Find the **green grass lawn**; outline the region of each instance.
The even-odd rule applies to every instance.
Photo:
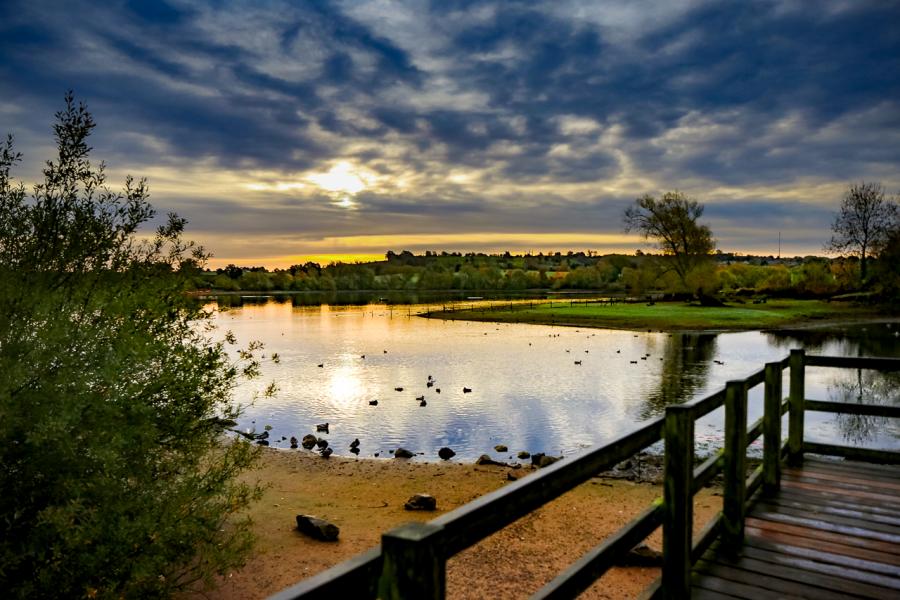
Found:
[[[660,302],[649,306],[643,303],[629,304],[576,304],[572,306],[557,303],[552,307],[548,304],[527,308],[436,312],[431,316],[448,319],[571,325],[627,329],[680,330],[739,330],[766,329],[828,320],[843,321],[878,318],[876,309],[844,303],[831,303],[819,300],[771,300],[764,304],[730,304],[725,307],[703,307],[681,302]]]

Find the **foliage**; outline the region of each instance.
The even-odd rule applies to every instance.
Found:
[[[704,206],[680,192],[666,192],[659,200],[648,194],[636,200],[635,205],[627,208],[624,215],[625,232],[636,231],[646,239],[653,239],[667,260],[668,269],[674,271],[686,291],[698,290],[701,295],[703,290],[696,287],[697,281],[689,276],[693,271],[708,261],[715,247],[715,242],[708,227],[697,222],[702,215]]]
[[[860,280],[865,284],[867,277],[867,265],[870,254],[875,253],[883,246],[891,229],[897,225],[898,211],[896,202],[886,199],[884,190],[880,183],[864,183],[851,185],[845,194],[832,226],[833,235],[825,249],[838,253],[849,252],[860,258]]]
[[[882,295],[885,299],[894,301],[894,307],[900,298],[900,223],[889,231],[879,254],[875,269],[876,278]]]
[[[138,228],[154,217],[145,182],[127,178],[122,193],[106,188],[103,166],[90,164],[87,139],[95,124],[90,114],[69,95],[54,127],[59,156],[45,165],[42,182],[29,194],[9,176],[19,158],[10,136],[0,151],[0,448],[0,584],[8,598],[153,598],[209,582],[214,575],[241,563],[251,543],[247,521],[231,517],[259,495],[258,487],[237,482],[236,476],[253,462],[257,450],[242,442],[221,444],[223,421],[239,414],[229,394],[241,373],[254,376],[258,366],[250,353],[243,354],[245,362],[232,363],[223,344],[210,341],[203,311],[183,294],[187,273],[204,260],[203,250],[181,240],[185,221],[172,213],[149,239],[142,239]]]

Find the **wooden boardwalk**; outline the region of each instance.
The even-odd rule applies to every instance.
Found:
[[[853,598],[900,599],[900,467],[818,459],[807,456],[802,468],[784,467],[779,491],[772,497],[762,497],[754,503],[745,520],[745,543],[736,554],[717,542],[694,567],[692,598],[729,599],[810,598],[821,600]]]

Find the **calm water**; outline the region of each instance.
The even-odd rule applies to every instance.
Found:
[[[468,461],[486,453],[503,460],[520,450],[568,455],[585,447],[602,444],[663,413],[665,405],[696,399],[721,388],[727,380],[745,377],[766,362],[784,358],[792,347],[806,347],[810,352],[839,355],[900,355],[900,325],[873,325],[779,335],[756,332],[717,334],[668,334],[531,325],[450,322],[413,316],[418,307],[371,304],[363,306],[299,306],[269,298],[246,299],[216,315],[220,331],[232,330],[242,345],[254,339],[264,342],[263,378],[238,389],[237,399],[248,402],[266,383],[274,381],[280,390],[274,398],[256,399],[239,423],[240,429],[261,431],[268,424],[273,447],[289,447],[286,437],[315,433],[315,424],[329,422],[328,438],[337,455],[349,455],[349,442],[359,437],[363,456],[389,457],[388,451],[401,446],[424,454],[419,460],[437,460],[436,451],[444,445],[456,450],[456,460]],[[807,413],[806,439],[900,449],[900,428],[884,419]],[[851,401],[862,392],[874,402],[899,403],[897,381],[866,372],[814,368],[807,371],[807,397]],[[696,424],[699,452],[721,445],[721,410]],[[751,391],[750,420],[761,415],[762,385]],[[507,454],[493,452],[497,443],[509,446]],[[281,362],[270,361],[271,353],[278,353]],[[416,398],[424,395],[427,405],[422,407]]]

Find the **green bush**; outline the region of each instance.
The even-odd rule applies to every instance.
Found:
[[[223,419],[233,419],[240,411],[229,398],[238,377],[258,371],[251,354],[243,353],[245,363],[231,363],[224,345],[209,340],[202,309],[186,298],[180,267],[188,261],[203,262],[203,251],[181,240],[185,222],[173,214],[152,236],[139,236],[138,228],[154,216],[144,181],[127,180],[122,194],[107,189],[102,166],[91,165],[86,140],[95,124],[83,105],[77,105],[69,94],[54,129],[60,155],[46,164],[43,181],[30,193],[10,179],[10,168],[20,159],[9,138],[0,148],[0,465],[0,589],[13,598],[153,598],[209,583],[215,575],[241,563],[251,545],[247,519],[233,517],[259,495],[259,487],[238,482],[235,477],[252,463],[257,450],[244,442],[222,443]]]

